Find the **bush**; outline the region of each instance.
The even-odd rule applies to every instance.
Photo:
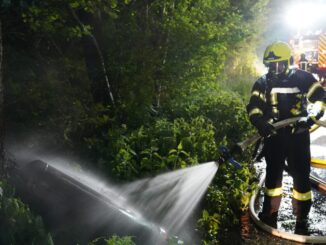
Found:
[[[0,244],[36,244],[53,245],[52,239],[49,233],[47,233],[44,227],[41,217],[33,215],[28,207],[18,199],[14,197],[14,193],[12,188],[4,182],[0,182],[0,188],[1,192],[0,199]]]
[[[171,106],[165,108],[161,113],[162,117],[153,122],[134,130],[130,130],[126,125],[122,127],[110,130],[102,139],[94,137],[86,139],[89,145],[100,157],[97,164],[112,171],[117,178],[125,180],[130,180],[146,176],[155,175],[170,170],[182,168],[200,163],[218,159],[218,146],[223,145],[231,146],[236,142],[245,139],[252,130],[246,114],[244,101],[234,92],[214,90],[209,92],[204,92],[177,98],[171,102]],[[239,213],[247,208],[252,187],[251,178],[253,170],[245,162],[249,161],[249,156],[240,156],[243,162],[243,169],[239,170],[228,164],[220,166],[219,170],[213,182],[208,189],[206,199],[202,204],[202,215],[198,222],[199,227],[202,232],[203,241],[210,243],[217,243],[222,231],[236,227],[239,223]]]
[[[216,130],[215,134],[216,142],[221,142],[226,139],[232,144],[244,139],[250,132],[251,127],[245,110],[246,104],[239,94],[231,91],[223,91],[219,86],[212,84],[209,89],[198,88],[198,91],[194,89],[191,89],[183,94],[174,99],[169,107],[165,108],[165,113],[171,117],[178,117],[191,118],[199,116],[202,116],[209,119],[213,124]]]
[[[154,175],[161,172],[169,170],[183,168],[202,162],[216,159],[217,155],[216,144],[214,137],[215,133],[214,127],[211,121],[202,117],[197,117],[189,120],[178,118],[172,121],[165,119],[159,119],[147,127],[141,127],[135,130],[120,129],[115,131],[109,131],[104,140],[99,141],[95,138],[88,138],[87,141],[90,147],[96,152],[100,153],[98,163],[100,166],[113,171],[115,175],[120,179],[129,180],[149,175]]]
[[[98,238],[90,242],[89,245],[135,245],[135,244],[132,240],[132,238],[128,236],[126,237],[119,237],[114,235],[114,236],[111,237],[113,238],[107,239],[103,237]]]
[[[241,213],[247,210],[252,191],[256,189],[256,184],[252,183],[252,178],[254,169],[247,164],[242,163],[242,169],[236,170],[228,164],[220,166],[219,170],[213,182],[210,186],[207,193],[201,218],[198,221],[198,225],[202,233],[203,241],[207,244],[218,244],[219,238],[225,233],[233,229],[239,225],[239,218]]]

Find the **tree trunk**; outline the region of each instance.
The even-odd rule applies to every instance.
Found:
[[[83,41],[85,56],[86,63],[89,75],[92,82],[92,91],[93,97],[95,102],[103,102],[107,101],[107,96],[113,106],[115,106],[115,102],[113,94],[111,85],[109,79],[103,55],[98,42],[95,36],[91,33],[88,35],[83,37]],[[83,22],[72,7],[69,8],[73,16],[79,25],[82,31],[85,31],[85,26]],[[98,83],[104,80],[104,83]]]
[[[167,33],[165,38],[163,37],[166,40],[162,40],[158,41],[162,44],[159,45],[162,46],[164,50],[163,57],[161,65],[160,71],[159,73],[163,73],[161,71],[163,71],[166,64],[166,61],[169,47],[170,43],[170,28],[169,30],[168,28]],[[160,75],[158,80],[157,78],[157,82],[155,84],[155,91],[156,103],[155,105],[156,109],[160,108],[161,104],[161,96],[163,87],[161,79]],[[164,3],[162,10],[162,22],[164,22],[164,18],[168,15],[166,3]],[[175,7],[175,1],[173,1],[172,4],[172,11],[174,11]]]
[[[4,147],[4,89],[3,82],[2,78],[3,78],[2,70],[3,52],[2,33],[2,21],[0,17],[0,178],[2,178],[6,176],[5,169]]]

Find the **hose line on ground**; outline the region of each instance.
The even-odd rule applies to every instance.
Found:
[[[269,226],[261,221],[258,217],[257,213],[255,211],[255,207],[254,209],[256,199],[259,191],[262,187],[265,181],[265,174],[264,174],[259,183],[258,188],[253,194],[250,200],[249,207],[250,215],[255,224],[260,228],[265,231],[275,236],[285,239],[298,242],[305,243],[322,244],[326,244],[326,236],[312,236],[300,235],[287,232],[279,230]]]
[[[254,192],[250,200],[249,207],[250,216],[256,225],[263,230],[275,236],[285,239],[297,242],[305,243],[322,244],[326,244],[326,236],[312,236],[300,235],[287,232],[276,229],[262,222],[258,217],[254,207],[257,196],[259,191],[262,187],[265,181],[265,173],[260,180],[258,185],[258,189]],[[326,183],[318,178],[310,174],[310,181],[313,183],[318,185],[321,190],[326,190]],[[284,127],[301,118],[293,118],[292,120],[288,119],[283,121],[278,122],[278,128]],[[316,124],[320,126],[326,127],[326,121],[317,121]],[[240,143],[245,147],[250,146],[249,141],[245,141]],[[321,162],[319,167],[325,168],[325,165]]]

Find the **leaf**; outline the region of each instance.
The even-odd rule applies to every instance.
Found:
[[[181,169],[182,168],[186,168],[187,166],[186,162],[185,161],[181,161],[180,164]]]
[[[177,150],[176,149],[172,149],[169,151],[169,155],[171,155],[177,153]]]
[[[183,148],[182,143],[181,141],[177,147],[178,150],[182,150]]]
[[[182,151],[179,152],[182,153],[184,156],[189,157],[190,155],[186,152],[182,150]]]
[[[205,209],[204,208],[202,215],[203,219],[206,220],[208,219],[209,215],[208,211]]]
[[[113,9],[117,7],[117,0],[110,0],[111,2],[111,8]]]

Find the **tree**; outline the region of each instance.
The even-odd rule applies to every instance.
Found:
[[[3,81],[2,77],[3,77],[2,71],[3,53],[2,34],[2,20],[0,16],[0,177],[4,177],[5,175],[5,166],[4,147],[4,132],[5,134],[4,125],[4,90]]]
[[[87,26],[83,23],[78,15],[71,5],[68,6],[74,18],[80,26],[81,31],[86,34],[83,37],[83,42],[85,58],[88,69],[89,76],[93,83],[93,97],[95,102],[104,103],[107,101],[108,96],[112,105],[115,106],[115,100],[113,95],[108,73],[106,67],[105,61],[103,55],[103,53],[96,38],[94,34],[88,30],[87,31]],[[95,18],[84,11],[84,15],[89,16],[90,20]],[[98,84],[97,80],[104,81],[106,86],[102,86],[105,84]],[[95,27],[96,29],[96,25],[92,25]]]

